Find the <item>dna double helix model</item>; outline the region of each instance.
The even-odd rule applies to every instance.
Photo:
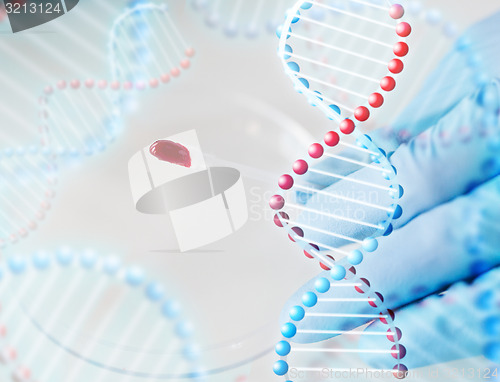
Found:
[[[404,7],[384,1],[353,0],[329,1],[299,1],[288,13],[284,26],[279,29],[279,54],[286,72],[298,93],[305,95],[309,103],[322,111],[335,125],[320,142],[310,144],[306,156],[293,163],[291,172],[278,178],[279,190],[269,203],[275,212],[274,223],[281,228],[309,259],[316,259],[322,269],[330,272],[328,277],[318,277],[289,310],[289,321],[281,328],[282,339],[274,349],[280,358],[274,365],[274,372],[286,380],[309,380],[327,368],[333,375],[355,368],[368,357],[385,357],[396,364],[390,369],[369,369],[404,379],[408,370],[404,363],[408,345],[402,345],[403,334],[396,324],[394,312],[385,305],[384,296],[355,268],[378,247],[377,237],[391,235],[393,221],[403,214],[398,202],[404,191],[398,183],[396,170],[368,133],[377,118],[377,110],[393,99],[389,93],[396,89],[396,75],[402,73],[409,48],[405,40],[412,28],[404,19]],[[38,252],[28,259],[12,257],[1,266],[4,308],[0,312],[0,322],[16,322],[15,327],[0,324],[0,362],[6,365],[4,378],[19,381],[65,379],[72,380],[155,379],[193,378],[203,380],[203,372],[191,325],[181,318],[179,305],[160,284],[148,279],[140,269],[123,267],[116,257],[101,257],[91,250],[82,252],[64,248],[51,253]],[[133,109],[137,92],[160,87],[189,67],[194,52],[183,40],[164,7],[136,2],[118,18],[112,29],[109,47],[112,76],[110,80],[94,79],[63,80],[46,87],[39,101],[41,145],[2,150],[2,197],[5,207],[0,210],[3,247],[15,243],[37,227],[49,211],[56,191],[58,166],[103,152],[119,136],[126,113]],[[480,318],[488,324],[482,329],[495,335],[497,322],[488,307],[499,297],[490,291],[497,289],[497,278],[480,278],[471,293],[459,287],[449,290],[446,300],[466,298],[477,300]],[[354,348],[363,336],[388,338],[384,348]],[[234,17],[225,30],[230,37],[235,35],[240,2],[234,2]],[[316,365],[304,366],[308,355],[322,355]],[[249,37],[255,36],[255,23],[244,24]],[[403,141],[408,138],[408,131],[390,132]],[[130,316],[130,322],[115,325],[124,314]],[[116,300],[106,317],[101,309]],[[494,343],[485,346],[486,355],[494,352]],[[439,300],[428,301],[432,314]],[[361,327],[371,321],[376,322],[375,329]],[[95,322],[101,323],[96,333],[89,330]],[[310,344],[309,336],[324,340]],[[444,26],[444,33],[452,35],[453,29]],[[437,23],[437,16],[433,14],[428,23]],[[336,311],[339,302],[348,311]],[[466,44],[459,42],[459,48],[466,52]],[[70,327],[61,324],[69,321],[76,323]],[[41,348],[49,350],[38,358]]]
[[[394,312],[385,306],[384,298],[356,268],[378,246],[377,237],[391,235],[392,221],[401,217],[403,212],[397,201],[405,192],[397,182],[397,171],[391,165],[385,152],[376,146],[369,135],[363,133],[374,127],[375,111],[391,100],[389,95],[396,87],[396,76],[406,66],[403,60],[410,50],[405,40],[413,32],[410,24],[404,21],[405,11],[403,6],[385,1],[354,1],[300,1],[288,12],[284,25],[278,29],[279,45],[278,53],[286,73],[291,79],[297,92],[305,95],[310,104],[320,109],[338,127],[326,133],[322,143],[312,143],[307,150],[307,156],[294,162],[291,173],[282,175],[278,181],[280,191],[270,199],[270,206],[275,212],[274,223],[286,232],[290,240],[298,244],[306,257],[318,261],[322,269],[330,271],[329,277],[318,277],[310,290],[302,289],[302,295],[289,310],[288,321],[281,329],[282,338],[274,350],[280,358],[274,365],[274,373],[288,381],[308,380],[332,377],[347,378],[350,372],[368,364],[385,366],[364,369],[368,375],[392,375],[399,379],[408,376],[408,369],[404,363],[408,348],[416,350],[412,343],[405,347],[402,343],[403,333],[397,326]],[[441,19],[441,14],[434,10],[424,13],[419,2],[406,2],[413,17],[422,16],[427,24],[441,29],[447,39],[456,36],[456,26]],[[389,130],[400,144],[412,138],[408,130]],[[447,291],[450,300],[457,299],[456,310],[467,297],[458,297],[461,286]],[[478,58],[465,57],[466,71],[477,72]],[[491,359],[493,346],[491,341],[477,352]],[[435,322],[446,322],[448,314],[440,309]],[[463,143],[471,139],[473,131],[460,131]],[[440,297],[425,302],[433,307],[435,315]],[[377,337],[387,337],[386,348],[380,348],[381,341],[369,340]],[[491,339],[494,319],[485,318]],[[428,330],[425,335],[439,337],[439,329]],[[458,41],[457,50],[466,50],[464,42]],[[481,280],[476,283],[484,288],[487,282]],[[488,136],[488,129],[481,129],[483,136]],[[391,357],[395,365],[391,368],[383,368],[391,363]],[[426,139],[419,139],[417,145]]]
[[[403,58],[410,52],[405,39],[411,34],[411,26],[403,20],[404,8],[398,4],[346,0],[333,2],[299,1],[289,10],[284,25],[278,30],[279,44],[278,52],[286,73],[292,81],[297,92],[305,95],[309,103],[322,111],[336,128],[326,133],[322,143],[312,143],[308,149],[306,158],[296,160],[292,167],[293,173],[282,175],[278,182],[281,191],[271,198],[270,205],[275,212],[274,223],[288,234],[289,238],[296,243],[308,258],[318,260],[322,269],[330,271],[330,277],[320,277],[315,281],[314,290],[304,291],[301,300],[289,310],[289,322],[284,324],[281,330],[283,338],[276,346],[276,353],[280,358],[274,365],[274,372],[286,380],[306,380],[326,369],[333,373],[347,371],[356,366],[346,362],[318,367],[305,367],[303,354],[348,353],[361,356],[370,353],[393,357],[395,365],[392,369],[375,371],[391,373],[397,378],[404,378],[408,369],[403,362],[407,350],[401,343],[401,330],[395,326],[395,313],[384,306],[384,297],[356,269],[366,255],[378,248],[377,236],[388,235],[392,232],[391,222],[401,216],[402,211],[397,202],[404,192],[397,180],[396,170],[389,162],[386,155],[363,131],[364,123],[372,117],[373,111],[383,106],[387,97],[396,87],[395,76],[404,70]],[[386,349],[375,349],[327,347],[319,343],[307,343],[306,336],[315,335],[325,339],[341,334],[358,337],[366,335],[387,336]],[[371,320],[380,320],[387,329],[377,332],[353,329]],[[352,311],[335,312],[335,303],[344,302]],[[341,182],[348,185],[349,194],[335,191],[335,185]],[[375,202],[368,199],[373,189],[380,197]],[[368,175],[362,180],[356,176],[356,172]]]
[[[0,247],[4,248],[27,236],[45,219],[55,195],[58,173],[58,166],[80,160],[103,151],[123,132],[123,119],[132,106],[136,94],[147,89],[154,89],[171,81],[189,67],[194,51],[185,41],[172,19],[166,6],[140,2],[129,8],[116,19],[109,36],[109,55],[112,76],[110,80],[88,78],[58,81],[45,87],[39,98],[39,145],[2,149],[0,162],[2,186],[0,216]]]
[[[195,370],[200,369],[197,346],[193,341],[193,326],[184,319],[181,306],[164,285],[148,278],[141,268],[123,266],[118,256],[103,256],[91,249],[80,251],[63,247],[53,252],[38,252],[30,256],[11,257],[1,265],[3,277],[0,290],[4,307],[0,314],[3,325],[0,355],[0,360],[4,365],[0,371],[5,380],[11,378],[15,381],[49,381],[70,378],[75,381],[97,380],[104,381],[119,379],[130,381],[147,378],[173,379],[181,376],[197,379]],[[123,321],[123,315],[127,315],[131,319]]]
[[[238,36],[243,36],[250,39],[254,39],[260,36],[263,32],[269,34],[274,33],[281,21],[281,17],[287,6],[287,0],[278,0],[271,2],[260,0],[249,2],[242,0],[190,0],[190,4],[194,10],[202,15],[204,23],[211,28],[222,28],[224,35],[230,38],[234,38]]]
[[[2,281],[0,288],[2,295],[0,362],[5,365],[0,372],[2,379],[20,382],[62,380],[134,380],[148,378],[174,379],[181,378],[199,379],[202,373],[197,346],[193,339],[193,326],[183,318],[180,304],[162,284],[147,278],[140,268],[124,267],[117,256],[100,256],[93,250],[80,251],[66,248],[52,252],[39,252],[30,257],[10,255],[1,265]],[[2,149],[0,159],[1,199],[0,218],[0,245],[3,250],[26,237],[46,218],[56,193],[59,167],[82,161],[105,150],[122,132],[124,119],[134,107],[135,99],[140,92],[162,86],[177,78],[190,64],[194,51],[184,40],[165,6],[135,0],[115,21],[110,31],[108,47],[111,72],[110,79],[86,78],[58,81],[45,87],[38,101],[38,118],[39,145]],[[130,320],[121,320],[126,315]]]

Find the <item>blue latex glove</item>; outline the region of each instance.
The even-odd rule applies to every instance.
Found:
[[[428,126],[434,125],[463,99],[474,92],[478,85],[484,85],[492,78],[500,78],[500,71],[498,46],[500,46],[500,11],[486,19],[474,25],[461,36],[456,43],[454,48],[445,56],[422,86],[421,90],[404,111],[392,124],[394,136],[387,136],[382,130],[373,134],[374,139],[387,151],[393,151],[398,147],[401,141],[397,136],[404,130],[409,139],[414,137],[426,130]]]
[[[483,75],[491,79],[477,82],[474,73],[466,73],[464,65],[449,66],[449,62],[460,62],[462,54],[455,50],[449,54],[430,78],[424,90],[398,119],[396,125],[408,128],[415,137],[409,143],[399,146],[390,159],[398,171],[398,179],[405,191],[400,203],[403,209],[403,216],[394,222],[394,231],[390,236],[379,239],[379,247],[375,252],[365,256],[363,263],[357,267],[358,274],[367,278],[375,289],[383,294],[389,308],[405,307],[396,319],[397,326],[409,334],[406,343],[411,342],[404,364],[411,368],[472,356],[484,353],[500,362],[500,336],[494,323],[489,331],[476,330],[478,344],[487,344],[490,348],[480,345],[472,346],[451,331],[446,340],[455,340],[454,345],[464,351],[448,352],[436,342],[434,352],[424,354],[413,349],[429,347],[429,339],[419,333],[414,324],[416,318],[428,317],[428,313],[420,306],[410,304],[454,284],[486,272],[500,264],[500,125],[498,113],[500,106],[500,81],[494,78],[499,75],[497,47],[500,43],[500,13],[474,27],[461,38],[460,49],[466,44],[468,52],[484,52]],[[348,319],[343,322],[335,321],[336,328],[328,319],[317,317],[306,317],[307,326],[325,330],[355,328],[365,321]],[[314,176],[307,180],[332,193],[349,193],[353,183]],[[367,233],[342,221],[322,219],[319,223],[324,231],[332,230],[357,237],[364,237]],[[466,300],[459,308],[444,310],[445,314],[468,321],[477,308],[474,300]],[[312,280],[292,297],[283,310],[282,321],[287,323],[289,308],[298,304],[303,293],[314,289]],[[367,169],[348,168],[345,173],[362,180],[373,181],[371,172]],[[315,342],[332,336],[323,334],[299,334],[293,338],[295,342]],[[332,246],[343,244],[332,237],[315,233],[306,233],[307,237]],[[335,311],[362,312],[359,304],[339,303]],[[306,204],[313,209],[323,208],[329,202],[317,195]],[[366,220],[376,224],[382,217],[366,209]],[[488,307],[490,316],[500,315],[499,302]],[[335,297],[353,297],[335,288],[323,296],[335,293]],[[499,272],[491,273],[492,285],[498,286]],[[378,198],[381,204],[389,203],[388,196],[381,192]],[[429,326],[446,336],[431,319]],[[369,363],[387,366],[382,359],[373,360]],[[325,161],[318,166],[328,168],[329,162]],[[303,214],[302,219],[309,221],[313,217]],[[398,143],[385,141],[388,146]],[[474,328],[481,324],[476,319]]]
[[[478,87],[486,84],[493,78],[500,78],[500,52],[498,48],[500,44],[500,11],[490,17],[474,25],[461,36],[457,41],[454,48],[446,55],[422,85],[421,90],[404,111],[392,123],[391,135],[383,129],[373,132],[371,136],[378,146],[388,152],[396,150],[402,142],[398,135],[403,131],[410,138],[415,137],[437,123],[451,110],[466,97],[477,91]],[[307,174],[307,178],[316,185],[325,186],[332,184],[332,178],[319,176],[315,174]],[[353,165],[348,165],[338,173],[348,174],[359,169]],[[324,160],[317,169],[326,169],[330,166],[336,164],[333,160]]]
[[[444,296],[433,295],[416,304],[411,305],[397,312],[397,326],[403,331],[402,341],[407,354],[402,361],[411,370],[429,365],[482,355],[495,362],[500,363],[500,269],[498,268],[478,277],[472,284],[461,282],[453,285]],[[364,349],[382,349],[387,346],[387,339],[379,336],[366,335],[361,337],[360,347]],[[364,360],[373,367],[385,369],[391,368],[395,360],[390,356],[369,356],[365,355]],[[469,379],[478,378],[478,371],[474,361],[469,361],[463,366],[469,375]],[[384,324],[378,323],[373,323],[365,331],[376,331],[387,330]],[[470,372],[469,368],[475,368],[474,372]]]

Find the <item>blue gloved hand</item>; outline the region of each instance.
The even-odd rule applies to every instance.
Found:
[[[454,285],[442,296],[432,295],[418,303],[412,304],[398,311],[396,323],[402,333],[402,340],[406,354],[402,361],[410,370],[439,363],[443,363],[482,355],[495,363],[500,363],[500,267],[480,276],[472,283],[460,282]],[[364,360],[372,367],[383,369],[390,368],[394,362],[392,356],[382,356],[364,353]],[[359,345],[363,349],[383,349],[388,339],[379,336],[363,335]],[[470,359],[464,366],[467,379],[481,379],[479,373],[487,372],[478,360]],[[367,328],[366,332],[386,330],[385,325],[375,322]],[[482,378],[495,380],[498,375],[491,367],[491,376]]]
[[[384,295],[387,305],[393,309],[405,306],[396,322],[411,343],[405,363],[410,368],[483,354],[500,363],[500,339],[499,328],[500,300],[480,305],[486,309],[485,317],[496,317],[486,324],[473,315],[479,310],[474,298],[462,300],[456,308],[444,308],[437,320],[429,320],[430,336],[438,332],[448,341],[445,345],[460,348],[454,352],[447,351],[436,342],[432,352],[409,351],[429,346],[429,339],[413,324],[418,317],[431,317],[421,305],[409,305],[425,297],[444,290],[455,283],[474,278],[500,264],[500,123],[499,119],[500,99],[500,69],[497,64],[498,55],[491,51],[500,41],[500,13],[470,29],[460,40],[457,50],[450,53],[431,76],[423,91],[397,120],[395,125],[409,130],[414,137],[409,143],[398,146],[399,142],[383,140],[381,135],[374,134],[374,141],[385,148],[396,149],[390,160],[398,172],[398,180],[405,191],[400,201],[403,211],[401,218],[394,221],[394,231],[390,236],[380,238],[378,250],[365,256],[364,262],[357,267],[357,273],[368,279],[373,287]],[[307,326],[325,330],[334,330],[357,327],[366,322],[361,319],[336,320],[334,324],[325,317],[307,317]],[[332,182],[331,178],[314,175],[309,181],[331,193],[351,193],[352,183],[343,181]],[[355,228],[337,220],[323,219],[318,223],[323,231],[348,232],[351,236],[361,238],[367,235],[359,226]],[[467,73],[462,51],[464,47],[474,55],[481,53],[484,77],[479,80],[473,71]],[[466,340],[451,331],[447,332],[441,327],[454,328],[446,320],[458,318],[473,328],[482,329],[485,324],[488,330],[475,330],[474,335]],[[299,305],[303,293],[314,289],[313,280],[297,292],[289,301],[283,310],[282,321],[287,323],[290,307]],[[343,244],[333,237],[316,232],[305,234],[313,240],[333,246]],[[298,333],[293,340],[300,343],[315,342],[332,336],[324,334],[308,334]],[[369,169],[357,170],[353,167],[345,169],[344,173],[362,180],[372,181],[373,176]],[[499,271],[492,271],[488,277],[477,281],[478,285],[498,287]],[[318,194],[306,203],[311,210],[323,208],[329,201]],[[475,295],[469,288],[461,284],[448,292],[450,296]],[[335,311],[361,312],[360,304],[338,303]],[[368,208],[364,213],[367,222],[377,223],[382,218]],[[372,365],[386,367],[384,359],[369,359]],[[333,289],[324,295],[334,294],[336,298],[343,297],[343,290]],[[389,197],[382,192],[376,197],[381,204]],[[326,159],[319,166],[327,169],[330,164]],[[311,221],[312,217],[304,213],[302,219]],[[440,305],[431,296],[430,305]],[[356,185],[358,191],[367,191]],[[316,312],[322,311],[318,304]]]
[[[413,138],[435,124],[461,101],[475,91],[479,85],[484,85],[492,78],[500,78],[499,52],[497,48],[500,44],[500,11],[468,29],[457,41],[454,48],[443,58],[434,71],[423,84],[420,91],[410,104],[392,124],[392,136],[388,136],[382,129],[374,133],[373,137],[385,151],[394,151],[402,141]]]

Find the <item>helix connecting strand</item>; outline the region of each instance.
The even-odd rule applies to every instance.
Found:
[[[30,258],[22,257],[10,258],[3,269],[4,277],[0,286],[0,292],[15,291],[12,296],[4,296],[3,300],[10,302],[0,314],[3,323],[8,324],[9,333],[8,344],[15,344],[16,358],[6,354],[9,370],[22,382],[55,380],[57,376],[67,380],[78,381],[82,380],[109,381],[117,377],[121,380],[134,380],[138,378],[157,378],[196,377],[195,371],[200,368],[196,347],[192,340],[193,330],[191,324],[182,318],[180,305],[174,298],[167,296],[163,285],[147,279],[143,271],[135,267],[123,267],[117,257],[102,257],[89,250],[80,252],[64,248],[53,253],[37,253]],[[132,351],[134,356],[125,369],[121,367]],[[108,302],[103,306],[106,296],[115,296],[112,302]],[[52,352],[46,357],[41,352],[42,348]],[[147,328],[147,333],[137,342],[138,334],[144,332]],[[67,369],[60,367],[68,362],[73,366]],[[18,307],[14,300],[21,300],[21,313]],[[43,364],[37,361],[45,358]],[[122,319],[126,313],[127,321]],[[151,368],[152,361],[156,367]]]
[[[286,323],[281,332],[285,338],[275,350],[283,358],[275,364],[274,372],[289,381],[287,356],[303,352],[378,353],[391,355],[398,361],[392,370],[379,370],[392,373],[397,378],[403,378],[407,369],[400,361],[407,352],[399,342],[401,332],[394,325],[394,313],[384,306],[384,297],[371,289],[369,281],[356,274],[355,266],[361,263],[366,253],[375,251],[378,246],[377,237],[392,233],[392,220],[401,217],[402,209],[397,203],[403,192],[397,181],[396,171],[383,151],[363,131],[363,126],[373,115],[373,111],[383,106],[387,96],[396,86],[394,75],[402,72],[404,67],[402,59],[410,50],[404,39],[411,34],[411,25],[401,20],[405,12],[402,6],[357,0],[336,2],[300,1],[288,13],[284,25],[277,31],[280,39],[278,53],[285,70],[298,92],[304,95],[310,104],[320,109],[337,127],[326,133],[322,142],[311,143],[307,151],[307,156],[294,162],[290,173],[282,175],[277,182],[281,190],[270,199],[270,206],[275,212],[274,223],[285,230],[291,240],[298,244],[308,258],[316,259],[324,270],[329,270],[334,283],[322,278],[319,289],[305,294],[301,306],[294,307],[290,316],[293,322]],[[302,345],[293,347],[286,339],[292,340],[297,333],[312,333],[328,335],[349,334],[374,335],[368,332],[347,330],[326,331],[308,325],[307,317],[324,317],[332,324],[336,319],[361,318],[367,321],[378,318],[389,326],[388,349],[326,349]],[[370,314],[338,312],[334,309],[342,299],[317,298],[317,293],[324,293],[332,288],[353,287],[365,296],[352,298],[347,302],[363,304],[375,310]],[[314,306],[321,306],[321,313],[314,312]],[[296,370],[295,364],[289,364]]]

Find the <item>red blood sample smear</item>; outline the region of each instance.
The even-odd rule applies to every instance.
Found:
[[[158,140],[151,145],[149,150],[151,154],[160,160],[172,163],[178,165],[183,166],[188,168],[191,167],[191,158],[189,150],[184,146],[178,143],[168,140]]]

